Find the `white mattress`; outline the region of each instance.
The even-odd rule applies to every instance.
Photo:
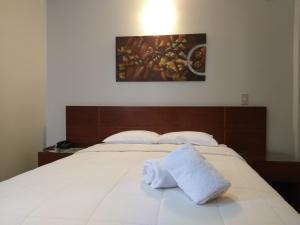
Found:
[[[197,147],[211,163],[231,181],[232,185],[227,193],[222,197],[201,206],[195,204],[178,188],[159,190],[153,190],[142,181],[141,171],[144,160],[164,157],[168,152],[177,147],[176,145],[141,145],[101,144],[85,149],[71,156],[36,169],[0,183],[0,225],[20,224],[25,225],[154,225],[282,225],[300,225],[300,218],[298,213],[290,206],[237,154],[226,146],[212,147]]]

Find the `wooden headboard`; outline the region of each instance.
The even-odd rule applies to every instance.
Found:
[[[66,136],[68,140],[81,147],[86,147],[100,142],[106,137],[119,131],[142,129],[163,133],[173,131],[181,131],[185,130],[194,131],[202,131],[212,134],[219,143],[224,143],[247,158],[252,159],[264,159],[266,152],[266,107],[168,107],[134,107],[112,106],[66,106]]]

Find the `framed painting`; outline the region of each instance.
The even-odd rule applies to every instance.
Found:
[[[205,81],[206,51],[207,53],[206,38],[206,34],[202,33],[203,34],[183,34],[171,35],[149,36],[138,36],[116,37],[116,80],[119,81]]]

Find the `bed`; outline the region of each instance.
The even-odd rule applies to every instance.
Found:
[[[180,225],[248,225],[300,225],[300,219],[299,214],[251,168],[240,154],[230,148],[235,145],[237,150],[248,157],[263,157],[265,153],[265,140],[266,110],[262,107],[251,107],[247,108],[233,107],[92,107],[73,107],[67,107],[67,138],[77,144],[86,148],[71,156],[38,168],[0,183],[0,224],[7,225],[15,224],[30,225]],[[143,182],[141,174],[143,163],[146,159],[161,158],[168,154],[179,146],[171,144],[99,144],[99,141],[111,134],[121,131],[140,128],[161,132],[165,132],[177,130],[200,130],[213,134],[220,143],[226,143],[215,147],[196,146],[197,150],[231,181],[232,186],[223,196],[200,206],[195,204],[178,188],[162,189],[153,189]],[[254,152],[249,153],[252,147]]]

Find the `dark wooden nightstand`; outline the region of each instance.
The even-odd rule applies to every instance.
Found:
[[[266,160],[255,160],[249,163],[271,186],[281,194],[284,199],[288,202],[300,213],[300,161],[296,161],[290,158],[283,154],[272,154],[268,154],[268,155]]]
[[[69,156],[73,154],[77,151],[81,150],[83,148],[70,148],[72,149],[62,150],[60,149],[46,150],[39,152],[38,153],[38,166],[40,166],[56,161],[56,160],[64,158]]]

